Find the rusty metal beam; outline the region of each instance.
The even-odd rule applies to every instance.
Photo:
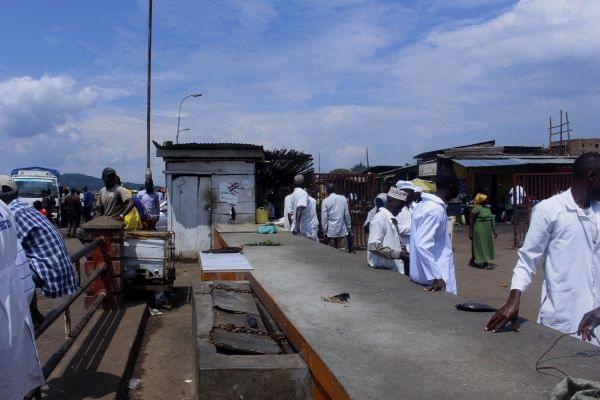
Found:
[[[74,262],[87,255],[97,248],[101,247],[104,243],[105,242],[103,238],[99,238],[85,245],[79,250],[71,255],[70,256],[71,261]]]
[[[48,329],[51,324],[55,322],[82,293],[99,277],[106,271],[106,264],[101,264],[89,277],[87,281],[81,285],[77,291],[72,295],[67,298],[62,305],[50,311],[46,316],[46,317],[40,325],[39,329],[35,333],[36,339]]]

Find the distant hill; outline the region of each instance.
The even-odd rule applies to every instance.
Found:
[[[82,174],[74,173],[65,173],[60,176],[60,185],[80,189],[87,185],[89,190],[93,191],[97,191],[104,186],[103,181],[99,178]],[[123,185],[130,189],[139,189],[145,185],[141,183],[124,182]]]

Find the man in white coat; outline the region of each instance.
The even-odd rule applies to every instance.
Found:
[[[407,204],[402,209],[397,216],[399,232],[401,239],[406,245],[407,251],[410,252],[410,233],[412,222],[412,213],[415,196],[416,187],[411,181],[399,180],[396,184],[397,188],[407,193]]]
[[[283,213],[284,227],[287,231],[291,230],[292,218],[292,214],[287,211],[291,209],[291,205],[292,193],[291,193],[287,195],[286,195],[284,199]]]
[[[387,199],[387,193],[381,193],[376,196],[374,202],[374,208],[370,209],[364,222],[363,227],[365,233],[369,234],[369,229],[370,223],[373,217],[374,217],[381,207],[385,206]]]
[[[405,205],[406,207],[407,193],[392,186],[387,195],[387,201],[385,206],[380,208],[370,222],[370,227],[368,243],[367,261],[370,267],[378,269],[390,269],[402,274],[406,273],[406,265],[408,261],[408,255],[406,252],[405,245],[400,238],[396,216]]]
[[[18,241],[14,222],[10,210],[6,204],[0,200],[0,360],[0,399],[13,400],[21,400],[31,390],[44,384],[44,379],[35,345],[33,325],[31,320],[28,301],[15,262],[17,257]]]
[[[318,220],[316,212],[316,200],[309,195],[304,188],[305,180],[303,175],[297,175],[294,179],[294,190],[291,195],[289,207],[286,212],[291,221],[291,229],[293,234],[304,236],[313,240],[317,240],[318,226]]]
[[[341,240],[351,234],[351,222],[348,204],[348,201],[345,196],[337,194],[337,189],[334,183],[329,183],[327,189],[329,196],[322,201],[321,208],[321,222],[324,236],[329,245],[338,248]]]
[[[440,171],[437,176],[436,181],[437,192],[433,194],[423,193],[421,202],[417,204],[413,211],[410,238],[410,276],[412,281],[426,286],[426,290],[431,291],[445,290],[457,295],[457,289],[455,275],[455,269],[452,245],[448,230],[448,220],[446,210],[447,202],[458,195],[458,180],[453,170],[448,168]]]
[[[518,250],[518,258],[513,274],[510,294],[506,303],[492,317],[484,329],[494,332],[500,331],[509,321],[513,331],[518,330],[517,323],[521,293],[527,289],[536,270],[536,263],[543,259],[545,275],[541,295],[541,304],[538,321],[541,324],[565,333],[579,333],[585,339],[599,345],[598,339],[593,335],[595,326],[591,317],[600,305],[600,154],[586,153],[576,159],[573,168],[573,181],[570,189],[541,202],[534,207],[528,231],[522,247]]]

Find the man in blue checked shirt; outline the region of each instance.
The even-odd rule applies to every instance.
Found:
[[[14,217],[18,238],[33,270],[33,279],[37,287],[41,288],[45,296],[54,298],[72,294],[77,290],[77,282],[75,272],[67,251],[63,237],[52,222],[31,206],[18,200],[18,190],[15,182],[9,177],[5,175],[0,175],[0,199],[8,205]],[[32,317],[38,320],[41,316],[35,306],[35,296],[32,305]]]

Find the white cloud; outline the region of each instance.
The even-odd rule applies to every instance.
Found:
[[[38,79],[27,76],[13,78],[0,82],[0,135],[19,137],[29,137],[50,132],[59,128],[68,122],[77,113],[93,105],[99,97],[98,91],[91,87],[78,87],[73,79],[65,76],[44,76]]]

